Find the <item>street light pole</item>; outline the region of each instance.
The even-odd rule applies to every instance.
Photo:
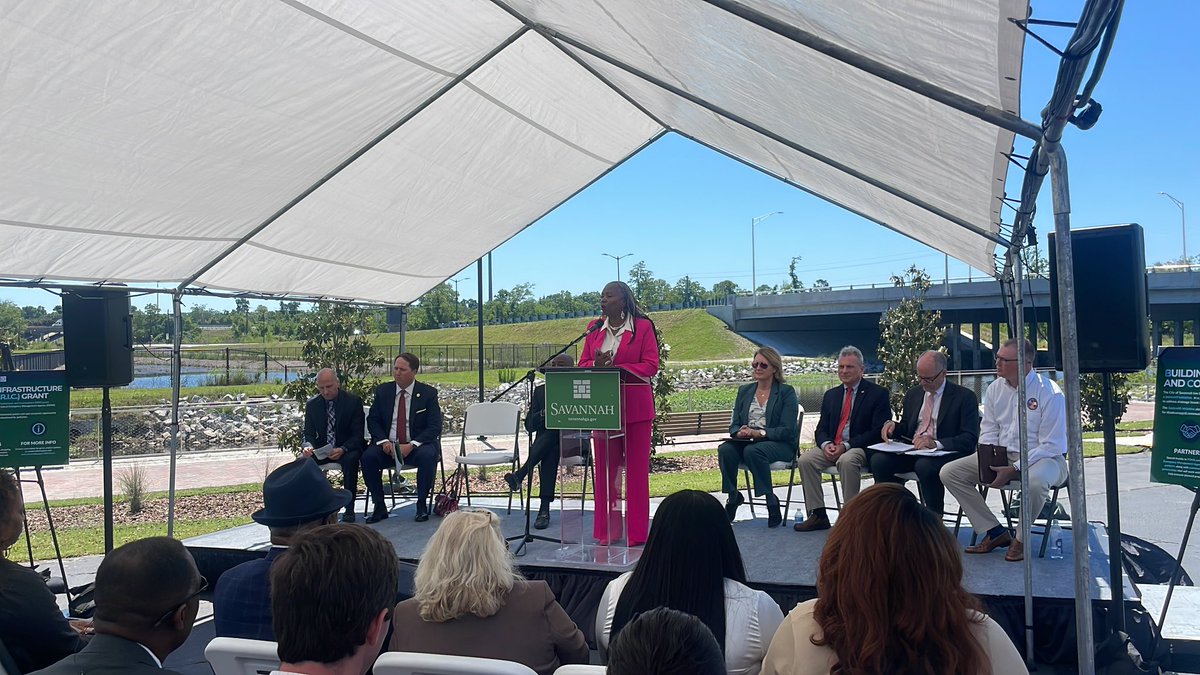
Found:
[[[754,304],[757,305],[757,300],[756,263],[755,228],[757,224],[769,218],[774,215],[781,214],[781,211],[776,211],[752,218],[751,223],[752,275],[752,294],[754,297]]]
[[[1186,238],[1186,225],[1185,208],[1184,203],[1171,195],[1165,192],[1160,191],[1159,194],[1168,198],[1181,210],[1181,230],[1183,258],[1187,271],[1190,271],[1191,267],[1190,260],[1187,253]]]
[[[612,258],[616,261],[616,265],[617,273],[616,280],[621,280],[620,269],[620,262],[622,258],[628,257],[633,255],[633,253],[629,253],[621,255],[615,255],[607,253],[602,253],[602,255]]]
[[[455,293],[455,320],[456,322],[460,320],[460,297],[458,291],[458,284],[463,281],[471,280],[471,276],[462,278],[451,279],[451,281],[454,285]]]

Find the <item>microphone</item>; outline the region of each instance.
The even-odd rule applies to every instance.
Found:
[[[594,321],[592,325],[588,328],[584,335],[586,336],[591,334],[599,330],[603,327],[604,322],[604,318],[602,317]]]

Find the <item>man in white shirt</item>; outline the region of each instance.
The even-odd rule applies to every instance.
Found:
[[[995,356],[998,377],[985,391],[979,443],[1003,446],[1007,449],[1010,464],[993,468],[997,477],[990,485],[998,488],[1020,479],[1019,472],[1024,469],[1028,477],[1030,494],[1023,496],[1020,517],[1023,522],[1031,513],[1034,518],[1040,513],[1052,488],[1065,482],[1068,475],[1065,399],[1058,384],[1032,370],[1036,351],[1028,340],[1008,339]],[[967,553],[982,554],[999,547],[1009,547],[1004,559],[1013,562],[1023,560],[1023,541],[1012,538],[990,509],[976,487],[980,479],[977,455],[971,455],[945,465],[940,472],[941,480],[963,508],[976,532],[986,533],[982,541],[966,549]],[[1026,407],[1027,425],[1028,467],[1021,467],[1018,404]],[[1025,352],[1026,401],[1018,401],[1018,377],[1017,348],[1023,343]],[[1017,535],[1024,531],[1023,525]]]

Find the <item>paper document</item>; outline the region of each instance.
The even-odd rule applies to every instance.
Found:
[[[327,444],[319,448],[315,448],[313,451],[313,456],[318,460],[323,460],[328,459],[334,448],[331,444]]]
[[[908,455],[919,456],[934,457],[952,454],[950,451],[934,449],[923,449],[919,450],[913,450],[907,453]]]
[[[899,454],[914,450],[913,444],[894,441],[890,441],[867,446],[871,449],[879,451]]]

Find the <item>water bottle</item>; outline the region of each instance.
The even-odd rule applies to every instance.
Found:
[[[1063,541],[1063,532],[1057,519],[1051,519],[1047,535],[1049,538],[1049,557],[1053,560],[1061,560],[1064,558]]]
[[[797,506],[795,512],[794,524],[799,525],[803,523],[805,519],[805,515],[803,507]]]

